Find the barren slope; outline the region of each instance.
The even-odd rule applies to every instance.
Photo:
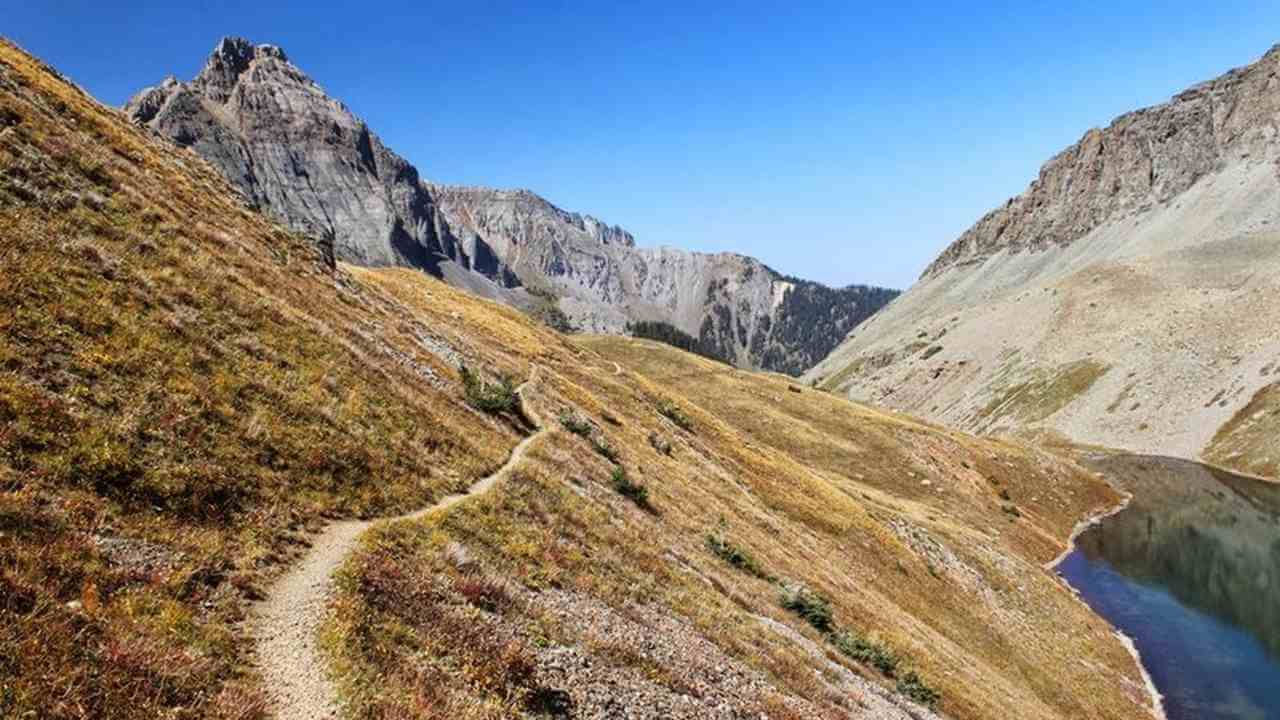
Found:
[[[857,399],[877,401],[972,431],[1050,429],[1078,440],[1145,452],[1207,458],[1245,471],[1275,475],[1280,467],[1280,393],[1275,392],[1280,355],[1280,153],[1276,124],[1280,117],[1280,52],[1274,50],[1257,63],[1182,94],[1168,104],[1127,115],[1050,161],[1027,193],[990,214],[946,251],[911,290],[862,327],[806,377]]]
[[[557,323],[591,332],[624,333],[630,321],[662,322],[696,338],[703,352],[738,365],[799,374],[828,354],[849,330],[893,298],[895,291],[863,286],[835,288],[781,276],[756,259],[731,253],[707,254],[672,248],[637,248],[631,233],[587,215],[565,211],[530,191],[448,186],[422,182],[415,167],[386,147],[369,127],[291,62],[280,48],[228,37],[219,43],[198,75],[188,83],[170,78],[137,94],[125,108],[130,117],[204,156],[253,202],[295,230],[312,235],[334,249],[338,259],[365,266],[405,266],[423,269],[469,291],[529,310]]]

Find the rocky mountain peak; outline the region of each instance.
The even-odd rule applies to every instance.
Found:
[[[199,86],[203,95],[214,102],[225,104],[242,76],[258,61],[265,59],[277,61],[295,71],[300,79],[305,77],[290,64],[284,51],[277,46],[265,44],[255,45],[244,38],[236,37],[224,37],[213,50],[203,68],[193,81],[193,85]]]
[[[132,119],[192,149],[220,170],[253,204],[299,232],[313,236],[334,259],[362,266],[405,266],[423,269],[471,292],[563,319],[565,325],[596,332],[620,333],[636,323],[676,330],[697,341],[704,352],[741,365],[798,373],[819,360],[857,324],[891,299],[892,293],[833,290],[813,284],[783,281],[754,258],[637,248],[635,238],[622,228],[586,214],[565,211],[532,191],[443,185],[422,181],[415,167],[386,147],[364,122],[291,63],[280,48],[230,36],[219,42],[201,71],[189,84],[169,79],[136,95],[124,108]]]

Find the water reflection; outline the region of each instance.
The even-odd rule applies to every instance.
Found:
[[[1130,508],[1080,536],[1077,549],[1059,567],[1059,571],[1098,612],[1134,639],[1158,688],[1166,697],[1166,710],[1171,720],[1228,720],[1280,718],[1280,486],[1207,470],[1196,464],[1166,459],[1122,457],[1098,460],[1095,467],[1128,488],[1136,496]]]

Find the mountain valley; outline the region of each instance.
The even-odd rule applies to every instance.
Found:
[[[335,703],[354,717],[408,718],[628,717],[917,718],[1135,718],[1154,707],[1137,664],[1118,636],[1043,565],[1061,552],[1079,521],[1120,503],[1120,494],[1068,456],[1013,441],[975,437],[807,389],[779,375],[744,371],[641,339],[563,335],[505,305],[480,298],[411,268],[362,267],[334,260],[317,241],[276,224],[203,158],[132,124],[17,47],[2,43],[0,64],[0,334],[0,716],[60,718],[285,718]],[[304,592],[302,605],[323,604],[321,635],[287,651],[295,662],[324,657],[317,698],[292,696],[270,681],[279,658],[256,616],[276,603],[290,568],[311,563],[340,524],[424,510],[423,516],[373,526],[341,563],[330,594]],[[436,502],[471,488],[476,493],[433,511]]]

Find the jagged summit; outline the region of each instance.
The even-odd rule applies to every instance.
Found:
[[[739,365],[798,373],[820,360],[856,325],[894,296],[892,291],[858,287],[836,290],[775,274],[754,258],[729,254],[710,255],[668,248],[638,248],[632,233],[590,215],[563,210],[532,191],[444,185],[421,180],[415,167],[386,147],[364,122],[289,61],[280,48],[229,36],[218,43],[201,72],[187,84],[171,79],[137,94],[124,108],[130,117],[200,154],[226,175],[251,201],[294,229],[331,244],[336,259],[358,265],[417,267],[480,295],[541,312],[583,330],[618,334],[635,322],[665,324],[695,338],[706,353]]]
[[[289,59],[279,47],[272,45],[255,45],[242,38],[236,37],[225,37],[219,42],[194,82],[203,85],[206,95],[216,102],[225,102],[242,75],[249,70],[253,63],[261,59],[271,59],[287,64]]]

